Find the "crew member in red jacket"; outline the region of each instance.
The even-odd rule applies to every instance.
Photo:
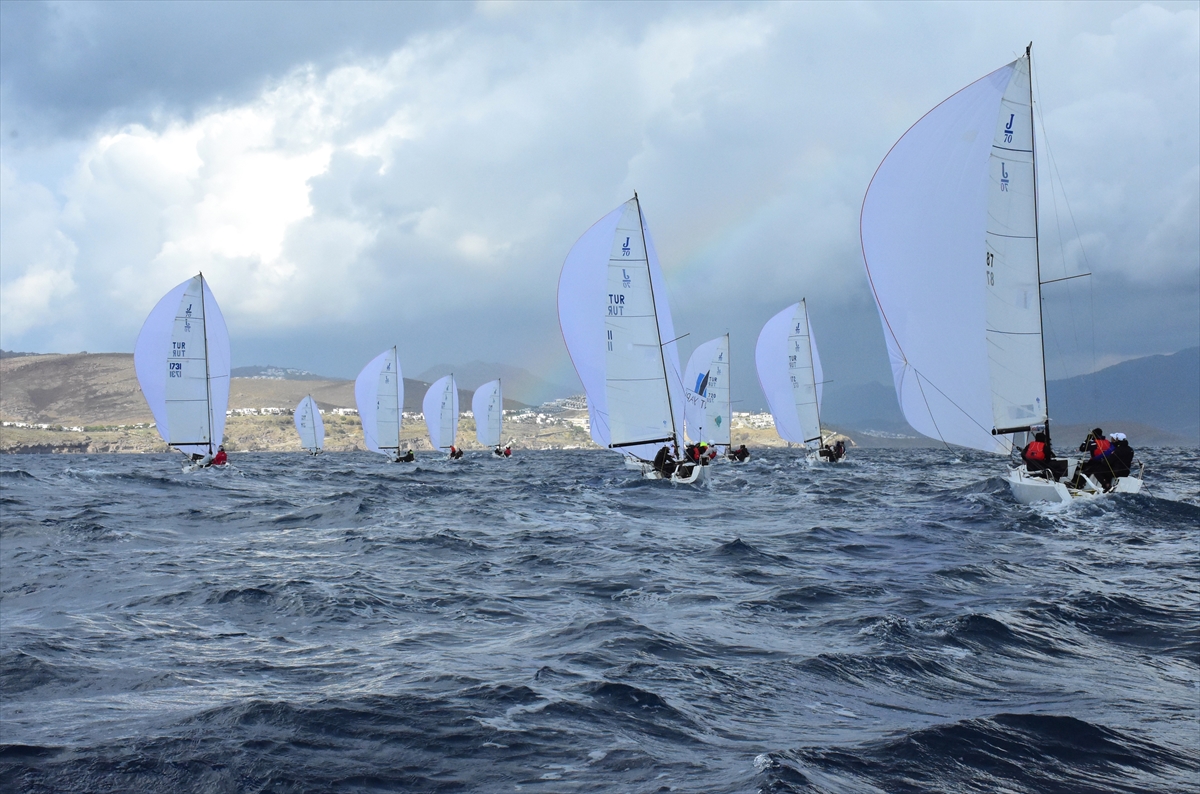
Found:
[[[220,445],[217,452],[213,458],[210,465],[215,466],[222,466],[227,464],[227,455],[222,444]]]

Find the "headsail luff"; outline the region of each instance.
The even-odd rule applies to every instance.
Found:
[[[951,443],[1001,453],[1009,451],[1012,441],[991,431],[1022,429],[1047,422],[1037,250],[1034,156],[1028,54],[964,88],[922,117],[893,147],[879,167],[864,198],[860,226],[864,259],[885,332],[899,402],[908,422],[921,433]]]
[[[156,427],[166,443],[190,454],[211,454],[222,441],[230,386],[230,352],[228,331],[219,307],[201,273],[176,286],[159,301],[144,322],[135,346],[135,372],[147,403],[155,417]]]

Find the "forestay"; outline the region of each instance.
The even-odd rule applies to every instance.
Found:
[[[391,456],[400,447],[401,415],[404,397],[403,376],[398,362],[397,349],[393,347],[376,356],[362,370],[355,381],[355,398],[363,430],[365,444],[370,451]]]
[[[318,406],[310,395],[302,399],[297,406],[294,413],[294,422],[303,448],[314,453],[322,451],[325,435],[324,425]]]
[[[761,386],[774,419],[778,435],[786,441],[799,444],[819,443],[821,439],[819,410],[823,392],[821,363],[804,301],[791,305],[771,318],[761,330],[756,346],[756,366]]]
[[[565,342],[588,399],[590,429],[593,440],[601,446],[676,437],[673,416],[681,423],[683,406],[682,380],[667,294],[652,237],[635,197],[596,222],[576,243],[565,260],[559,281],[558,302],[560,324]],[[625,447],[619,451],[648,460],[662,444],[648,443]]]
[[[730,445],[730,434],[731,408],[729,394],[729,338],[727,334],[700,345],[694,350],[688,362],[684,378],[685,424],[687,435],[692,442],[704,441],[717,445]]]
[[[198,275],[176,286],[158,302],[145,321],[136,341],[134,359],[136,375],[159,432],[166,443],[190,454],[211,454],[222,441],[230,386],[230,351],[228,331],[219,307],[202,275]]]
[[[476,424],[476,434],[478,442],[485,447],[494,447],[500,445],[502,414],[502,393],[500,379],[483,384],[474,392],[472,400],[472,410]]]
[[[1027,57],[1023,57],[961,90],[925,115],[894,146],[879,167],[867,191],[862,210],[861,235],[865,263],[885,331],[899,403],[909,423],[924,435],[987,451],[1009,452],[1011,440],[991,432],[1026,428],[1046,421],[1038,274],[1030,94]]]
[[[440,379],[430,386],[423,400],[423,410],[430,440],[434,449],[449,450],[456,442],[459,407],[458,394],[453,375],[448,375]]]

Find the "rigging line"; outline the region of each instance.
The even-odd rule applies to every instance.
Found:
[[[924,376],[910,364],[906,361],[906,366],[912,368],[914,372],[918,374],[918,384],[920,385],[921,379],[925,379],[932,387],[982,431],[990,438],[993,438],[991,432],[986,428],[981,425],[966,411],[962,408],[933,382]],[[922,396],[924,397],[923,389]],[[926,404],[928,408],[928,402]]]
[[[941,432],[923,389],[921,382],[922,379],[920,373],[913,367],[906,362],[906,366],[910,366],[916,376],[917,384],[928,413],[940,440],[943,444],[947,451],[951,451],[949,446],[942,435]]]
[[[1047,154],[1063,195],[1081,255],[1088,270],[1093,271],[1072,209],[1065,188],[1057,162],[1051,148],[1040,101],[1037,110],[1043,131],[1043,140],[1046,146]],[[1089,281],[1089,323],[1091,331],[1092,369],[1096,370],[1095,337],[1095,320],[1093,295],[1094,288]],[[1068,290],[1069,307],[1072,312],[1072,324],[1075,329],[1076,341],[1078,345],[1078,336],[1073,309],[1073,302],[1070,290]],[[1034,74],[1034,81],[1040,98],[1040,83]],[[1062,236],[1060,230],[1060,250],[1062,247]],[[1052,183],[1052,198],[1055,196]],[[1065,271],[1065,251],[1063,255]]]

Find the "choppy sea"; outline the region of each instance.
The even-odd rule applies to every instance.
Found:
[[[26,792],[248,791],[253,792],[497,791],[550,792],[1200,792],[1200,458],[1194,450],[1146,450],[1146,493],[1057,506],[1020,506],[1009,497],[997,458],[963,452],[855,450],[843,465],[812,468],[794,451],[763,451],[746,465],[717,465],[702,488],[643,481],[603,452],[547,452],[394,465],[370,454],[235,454],[231,470],[182,474],[179,456],[6,456],[0,459],[0,789]]]

